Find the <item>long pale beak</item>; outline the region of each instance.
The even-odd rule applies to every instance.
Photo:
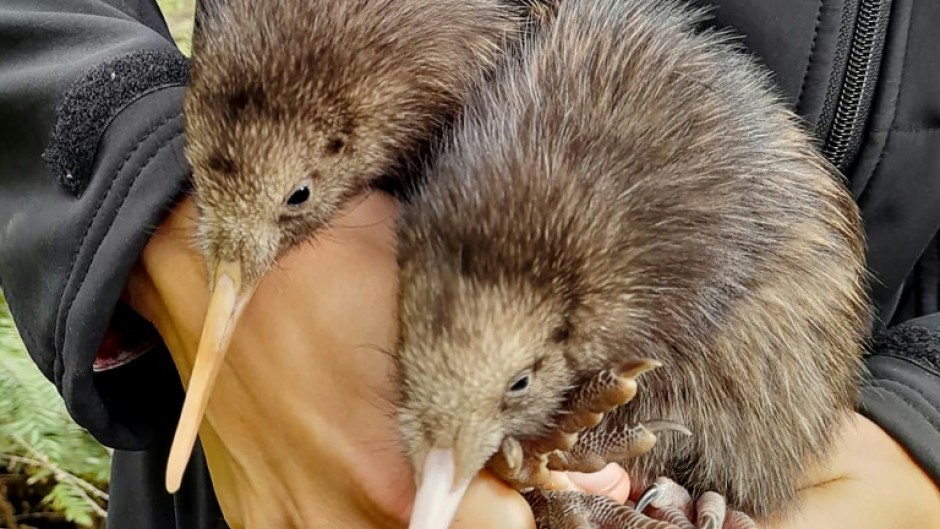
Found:
[[[169,493],[175,493],[179,488],[187,465],[219,371],[223,363],[233,332],[244,308],[251,296],[254,288],[242,289],[241,267],[236,263],[223,261],[216,268],[212,295],[208,307],[194,365],[178,425],[169,456],[166,473],[166,487]]]
[[[458,508],[470,482],[469,478],[456,482],[456,470],[453,450],[436,448],[429,451],[426,457],[410,520],[409,529],[448,529],[452,522]]]

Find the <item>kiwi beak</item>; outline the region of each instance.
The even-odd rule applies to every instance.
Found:
[[[253,294],[254,285],[243,288],[241,267],[237,262],[223,261],[217,265],[213,280],[213,288],[194,364],[181,414],[169,456],[166,472],[166,490],[174,494],[180,487],[185,469],[188,464],[217,376],[222,365],[235,328],[244,308]]]
[[[447,529],[454,519],[457,510],[471,480],[457,478],[458,472],[455,461],[455,455],[452,449],[433,448],[427,453],[421,473],[421,481],[417,489],[410,522],[409,529]]]

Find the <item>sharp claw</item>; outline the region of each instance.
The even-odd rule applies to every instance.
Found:
[[[673,421],[661,420],[655,420],[653,421],[645,422],[640,425],[652,433],[657,434],[661,432],[666,432],[670,431],[680,433],[686,436],[692,436],[692,432],[682,425]]]
[[[510,437],[506,437],[502,442],[500,448],[487,463],[487,468],[496,475],[509,483],[514,484],[522,485],[521,480],[525,455],[522,447],[517,439]]]
[[[629,360],[613,371],[616,376],[631,379],[636,379],[642,374],[655,369],[662,367],[663,364],[659,361],[647,358],[638,358]]]
[[[658,368],[663,365],[655,360],[644,358],[629,360],[618,367],[602,373],[598,376],[598,380],[608,379],[601,393],[593,402],[588,404],[587,410],[596,413],[604,413],[628,402],[633,399],[637,391],[637,378],[644,373]]]
[[[646,489],[637,501],[635,508],[636,511],[641,513],[654,501],[660,496],[661,492],[660,488],[655,483]]]
[[[630,401],[638,391],[637,377],[662,366],[661,362],[646,358],[629,360],[614,368],[601,371],[578,388],[567,403],[567,412],[558,418],[558,427],[550,434],[542,438],[521,443],[513,439],[504,442],[499,457],[493,458],[491,470],[517,487],[544,486],[550,483],[550,470],[569,470],[585,472],[593,472],[603,467],[613,455],[596,454],[597,435],[586,443],[581,442],[582,432],[600,424],[606,413]],[[629,458],[647,452],[656,441],[655,432],[674,431],[690,435],[688,430],[679,424],[667,421],[652,421],[646,425],[640,425],[625,434],[630,438],[624,440],[623,454],[617,453],[617,457]]]
[[[501,454],[509,470],[516,471],[521,468],[524,456],[523,449],[519,441],[511,437],[506,437],[501,445]]]
[[[616,368],[598,372],[592,379],[583,385],[569,403],[569,412],[559,419],[559,429],[566,433],[576,433],[599,424],[603,418],[604,414],[632,400],[637,391],[637,378],[644,373],[662,366],[661,362],[646,358],[628,360]]]
[[[660,477],[654,481],[661,491],[661,495],[653,501],[652,506],[657,509],[662,510],[675,506],[686,518],[692,518],[694,508],[693,501],[687,490],[672,480],[665,477]]]

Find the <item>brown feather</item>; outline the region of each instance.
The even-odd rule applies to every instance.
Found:
[[[496,0],[303,0],[227,0],[205,17],[194,40],[191,79],[185,103],[187,156],[193,168],[195,196],[200,215],[198,244],[212,262],[221,258],[240,263],[249,282],[257,279],[276,259],[329,224],[350,199],[380,179],[400,175],[458,113],[468,92],[492,69],[504,48],[519,36],[524,10]],[[303,179],[309,181],[311,198],[307,206],[294,212],[285,206],[285,200]]]
[[[403,437],[415,462],[432,445],[458,444],[464,464],[482,464],[498,447],[501,436],[536,437],[551,429],[567,390],[596,371],[632,357],[651,357],[666,365],[642,378],[638,397],[604,423],[617,428],[639,420],[668,419],[691,428],[692,438],[664,435],[651,453],[626,463],[639,489],[660,475],[671,476],[697,494],[713,489],[726,496],[732,507],[760,517],[790,506],[803,471],[830,448],[832,435],[857,402],[862,344],[868,325],[863,235],[858,209],[835,170],[820,156],[811,138],[776,95],[768,74],[724,35],[695,30],[703,15],[671,0],[582,0],[564,2],[520,53],[506,62],[465,111],[451,142],[429,169],[426,184],[413,198],[400,224],[401,340],[398,362]],[[527,396],[510,400],[505,391],[517,374],[539,362]]]

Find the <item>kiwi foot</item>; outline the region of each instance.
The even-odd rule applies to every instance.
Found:
[[[704,494],[694,503],[686,490],[667,478],[660,478],[638,501],[621,504],[605,496],[573,491],[560,491],[536,489],[523,494],[533,511],[537,529],[759,529],[750,517],[738,511],[728,510],[723,497],[713,491]]]
[[[584,472],[599,470],[612,460],[621,460],[645,453],[655,442],[655,429],[660,423],[634,427],[612,435],[593,428],[599,424],[606,413],[632,400],[637,392],[637,378],[642,374],[663,365],[657,361],[649,359],[632,359],[616,368],[602,371],[576,389],[566,404],[558,422],[559,427],[550,434],[540,439],[520,441],[512,438],[505,439],[500,450],[489,462],[488,468],[495,474],[520,490],[540,486],[550,486],[549,460],[553,461],[553,470],[578,470]],[[585,430],[589,430],[585,438],[579,442],[579,435]]]
[[[549,470],[582,472],[589,473],[600,471],[610,462],[624,461],[641,455],[649,451],[656,442],[658,432],[673,431],[688,435],[692,435],[684,426],[668,421],[654,421],[613,431],[606,428],[597,428],[589,430],[582,435],[569,451],[557,450],[549,454],[547,464]]]
[[[668,478],[660,477],[648,491],[653,494],[644,494],[638,501],[637,509],[642,512],[648,512],[652,518],[669,522],[681,529],[758,529],[756,522],[744,513],[728,509],[724,497],[714,492],[706,492],[694,502],[686,490]],[[649,510],[645,507],[648,500]]]
[[[533,510],[537,529],[683,529],[668,521],[651,518],[637,511],[629,504],[621,504],[605,496],[573,491],[557,491],[537,489],[523,494]]]

